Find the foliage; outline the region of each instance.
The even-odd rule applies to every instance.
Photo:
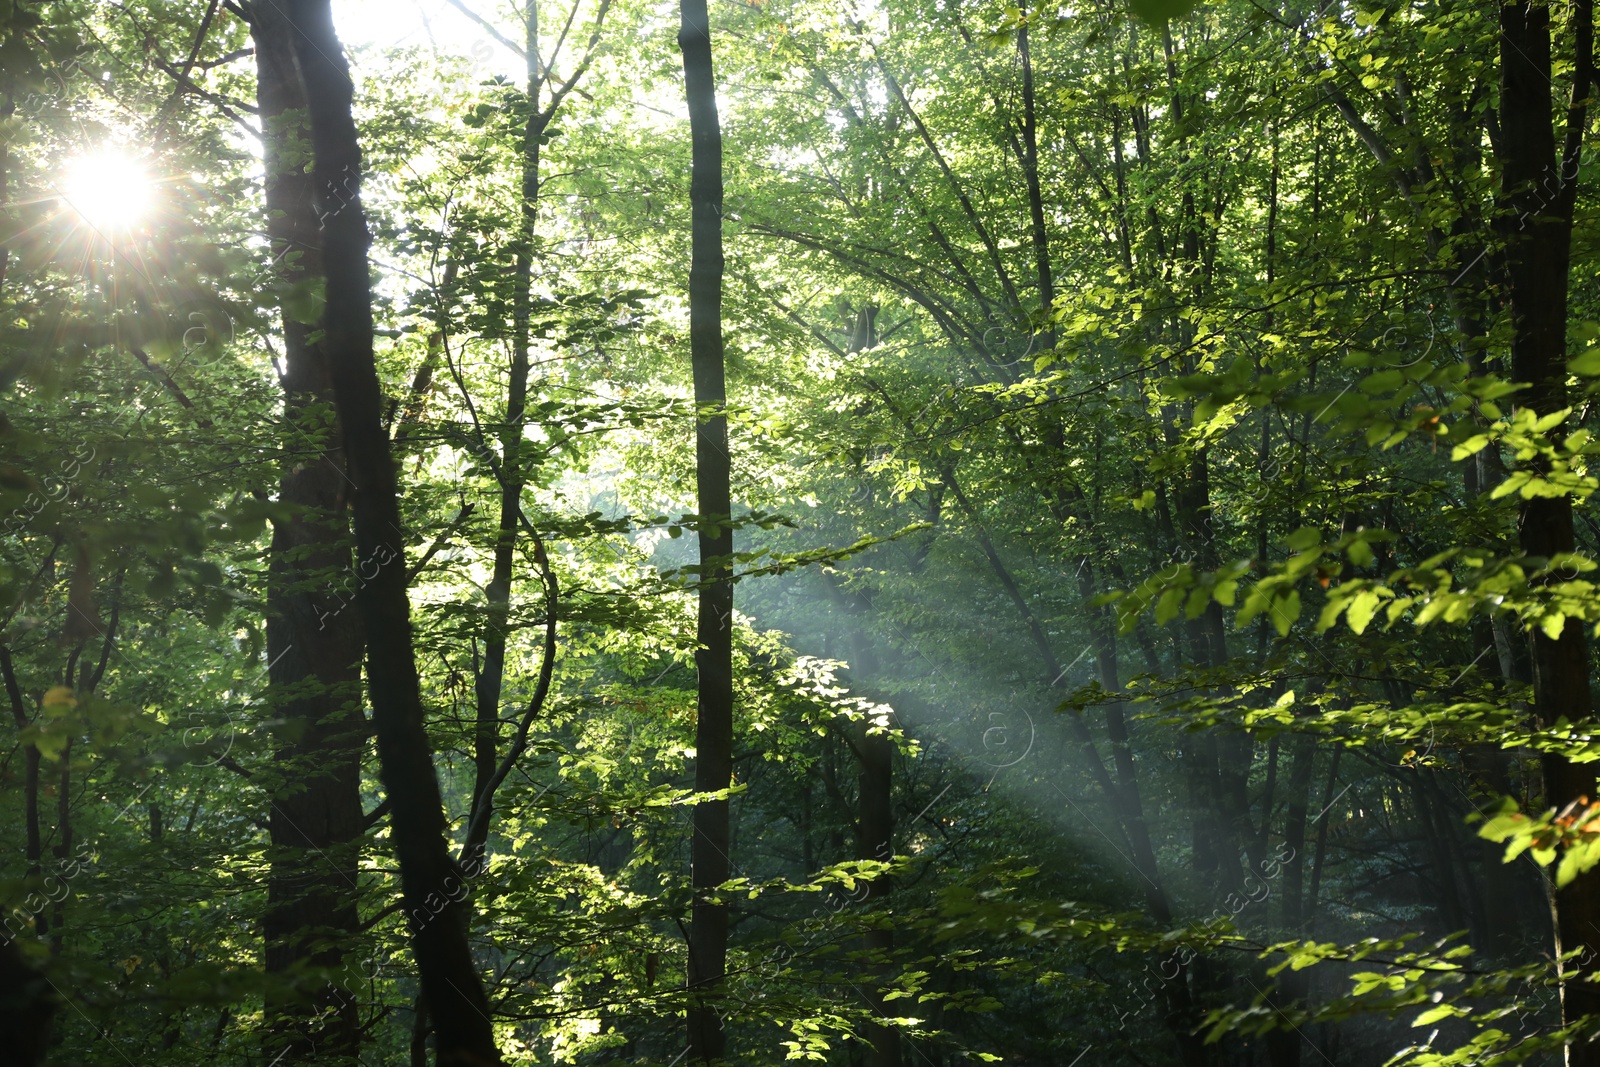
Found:
[[[737,1061],[857,1062],[892,1027],[904,1062],[1385,1063],[1415,1065],[1557,1063],[1600,1025],[1559,1007],[1596,962],[1552,937],[1548,900],[1600,866],[1600,800],[1549,795],[1550,770],[1600,759],[1591,715],[1540,717],[1530,646],[1600,633],[1593,431],[1600,367],[1593,174],[1577,173],[1562,406],[1539,411],[1518,376],[1507,256],[1531,225],[1504,190],[1497,12],[1448,0],[1314,7],[1136,2],[1075,7],[787,0],[717,5],[713,43],[725,133],[726,331],[735,516],[736,777],[713,795],[693,790],[695,694],[694,405],[687,353],[688,137],[670,7],[579,0],[537,7],[544,74],[531,96],[482,25],[515,42],[527,4],[446,12],[474,49],[350,21],[372,233],[380,376],[404,494],[405,549],[427,720],[456,849],[467,840],[485,728],[503,757],[523,720],[528,742],[493,798],[485,864],[460,882],[507,1062],[672,1064],[684,1046],[689,812],[710,795],[732,801],[731,971],[719,1002]],[[5,928],[61,993],[51,1063],[263,1063],[274,1004],[338,984],[359,1002],[366,1063],[420,1055],[426,1037],[370,738],[363,741],[357,932],[283,975],[262,963],[271,798],[296,781],[274,756],[296,728],[268,680],[263,623],[281,476],[316,449],[284,417],[281,313],[315,322],[321,294],[271,285],[248,30],[230,3],[0,4],[0,522],[0,642],[15,730],[0,768]],[[153,208],[114,230],[95,229],[61,189],[72,159],[117,145],[155,174]],[[1571,502],[1575,540],[1552,555],[1525,552],[1518,531],[1536,501]],[[890,751],[892,850],[866,847],[874,743]],[[493,588],[503,489],[517,479],[512,581]],[[477,719],[490,635],[508,649],[494,719]],[[1568,92],[1577,6],[1555,8],[1556,87]],[[524,198],[527,122],[547,106],[535,200]],[[526,406],[515,413],[506,394],[520,328],[530,339]]]

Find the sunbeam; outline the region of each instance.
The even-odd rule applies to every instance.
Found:
[[[66,165],[60,188],[67,206],[89,227],[105,236],[129,229],[147,216],[152,205],[154,185],[149,170],[139,159],[121,150],[103,149],[77,157]]]

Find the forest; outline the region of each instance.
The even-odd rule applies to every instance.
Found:
[[[187,1067],[831,1064],[835,1067],[1469,1067],[1600,1067],[1600,713],[1592,644],[1600,635],[1600,143],[1592,0],[0,0],[0,791],[0,1066]]]

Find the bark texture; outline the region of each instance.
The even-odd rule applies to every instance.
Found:
[[[732,616],[733,608],[731,503],[721,311],[724,260],[722,246],[722,151],[706,0],[681,0],[679,44],[682,51],[692,143],[692,257],[689,282],[691,363],[697,409],[696,472],[701,570],[698,615],[698,684],[695,789],[704,794],[728,789],[732,772]],[[716,1002],[727,968],[728,908],[710,893],[730,876],[729,804],[725,798],[700,801],[694,808],[691,865],[695,896],[689,933],[688,984],[691,994],[688,1022],[689,1055],[692,1062],[711,1064],[726,1055],[725,1035]]]
[[[1592,79],[1592,0],[1577,0],[1572,9],[1569,38],[1574,48],[1565,147],[1558,148],[1553,120],[1551,12],[1545,3],[1500,4],[1500,95],[1501,219],[1513,325],[1512,379],[1530,385],[1518,399],[1541,416],[1566,408],[1566,339],[1573,212],[1582,140]],[[1536,718],[1547,727],[1562,717],[1579,724],[1592,718],[1587,640],[1582,623],[1569,619],[1555,639],[1536,628],[1529,632]],[[1592,969],[1600,953],[1600,871],[1590,871],[1554,893],[1557,952],[1586,950],[1584,968]],[[1572,499],[1562,496],[1525,499],[1519,518],[1521,548],[1531,557],[1547,558],[1574,550]],[[1541,761],[1548,804],[1561,808],[1595,797],[1593,765],[1572,763],[1556,754]],[[1578,964],[1568,964],[1562,991],[1563,1024],[1600,1012],[1600,989],[1571,972]],[[1579,1067],[1600,1065],[1600,1044],[1569,1044],[1566,1063]]]
[[[356,895],[361,827],[360,764],[365,726],[359,707],[361,636],[357,612],[345,609],[356,586],[348,532],[348,488],[326,352],[313,339],[315,325],[296,317],[296,294],[321,283],[322,262],[314,180],[308,169],[305,91],[294,58],[294,29],[282,7],[259,4],[251,25],[258,70],[257,96],[263,125],[267,221],[284,338],[284,456],[277,497],[294,512],[274,523],[269,566],[267,632],[269,692],[275,714],[284,720],[270,781],[268,902],[263,922],[266,971],[286,979],[307,965],[339,971],[349,941],[360,931]],[[274,1047],[286,1062],[334,1061],[358,1056],[361,1040],[356,998],[337,984],[323,982],[308,990],[274,989],[265,1004]]]
[[[469,947],[462,873],[449,855],[441,796],[424,719],[413,646],[394,460],[385,430],[373,348],[373,313],[368,261],[369,236],[359,196],[362,159],[351,106],[353,90],[343,50],[334,30],[329,0],[294,0],[286,5],[295,28],[295,52],[308,103],[322,231],[325,295],[323,336],[352,485],[352,512],[361,585],[355,599],[368,642],[367,676],[384,788],[391,806],[390,821],[421,986],[432,1016],[439,1067],[479,1067],[500,1063],[484,989]]]

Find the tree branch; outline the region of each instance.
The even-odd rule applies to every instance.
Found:
[[[528,736],[532,725],[543,709],[551,687],[556,648],[559,589],[557,578],[550,564],[543,539],[519,508],[518,521],[533,542],[536,562],[540,569],[546,590],[545,607],[546,632],[539,676],[535,692],[523,714],[511,746],[474,802],[458,862],[469,874],[476,875],[482,872],[481,852],[487,837],[495,793],[526,750]]]
[[[3,676],[5,688],[12,708],[13,717],[19,729],[26,728],[30,722],[26,709],[25,701],[18,682],[9,648],[0,645],[0,672]]]
[[[470,502],[465,502],[455,517],[437,537],[426,551],[410,569],[407,574],[408,585],[420,574],[427,564],[445,545],[451,535],[459,529],[475,510],[477,504]]]
[[[203,428],[212,428],[213,424],[210,418],[196,411],[195,405],[179,385],[161,365],[150,357],[140,346],[130,344],[130,350],[145,368],[182,407],[196,413],[198,423]]]
[[[601,0],[595,19],[594,29],[591,35],[584,55],[577,68],[569,78],[553,91],[551,102],[541,115],[542,125],[547,125],[564,99],[573,89],[592,64],[601,34],[601,28],[611,5],[611,0]],[[567,30],[563,29],[562,41],[565,40]],[[576,12],[576,0],[572,11]],[[552,65],[556,56],[552,54]]]
[[[494,25],[471,9],[461,0],[447,0],[450,4],[474,22],[498,42],[522,59],[527,60],[526,51],[501,33]]]

